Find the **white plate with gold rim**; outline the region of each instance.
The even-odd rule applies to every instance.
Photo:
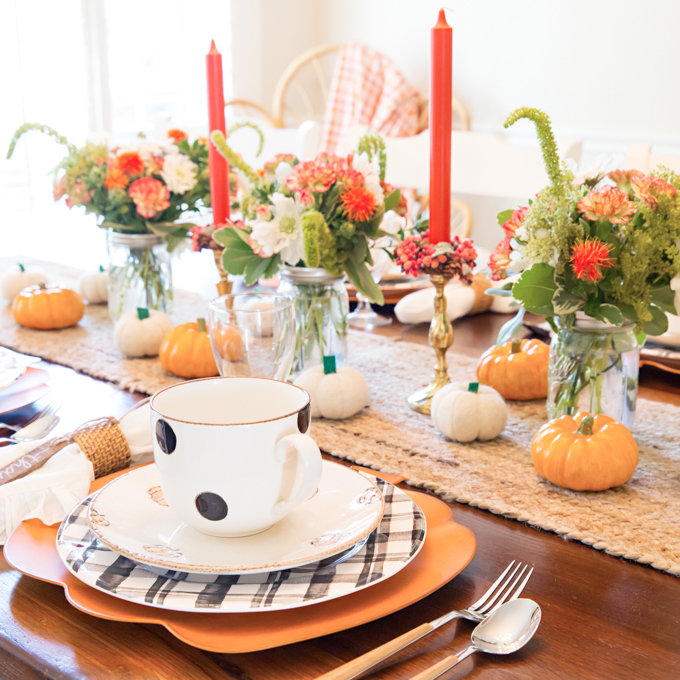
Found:
[[[136,469],[112,481],[98,492],[89,507],[88,519],[91,530],[101,542],[119,554],[153,568],[205,574],[255,574],[293,568],[319,561],[348,549],[369,535],[379,524],[384,512],[384,497],[375,484],[363,475],[346,467],[324,461],[322,477],[316,494],[266,531],[250,536],[234,538],[215,537],[200,533],[176,517],[166,503],[160,485],[160,477],[155,464]]]

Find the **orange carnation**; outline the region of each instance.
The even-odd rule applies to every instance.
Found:
[[[117,158],[117,165],[119,170],[129,176],[140,175],[144,169],[144,164],[142,159],[138,153],[134,152],[126,152],[121,154]]]
[[[375,197],[366,187],[360,186],[355,186],[347,189],[340,195],[340,202],[343,208],[343,214],[352,222],[364,222],[370,219],[377,207],[377,201]]]
[[[180,129],[170,129],[167,133],[169,139],[172,139],[174,143],[178,143],[182,140],[188,139],[188,134]]]
[[[676,192],[675,187],[661,178],[654,176],[645,176],[641,177],[637,176],[631,179],[632,190],[635,198],[645,203],[655,211],[658,207],[658,199],[661,195],[666,194],[672,197]]]
[[[109,189],[124,189],[127,187],[129,180],[128,176],[115,165],[113,165],[109,170],[105,180],[105,186]]]
[[[133,182],[130,186],[128,192],[136,206],[138,213],[145,218],[151,218],[155,217],[157,213],[162,212],[170,206],[169,196],[170,194],[168,187],[158,180],[150,177],[143,177]]]
[[[615,224],[628,223],[636,208],[634,203],[630,201],[626,193],[617,188],[610,186],[606,186],[599,190],[591,191],[579,201],[577,208],[587,219],[595,221],[607,220]]]

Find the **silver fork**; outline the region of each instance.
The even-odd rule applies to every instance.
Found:
[[[14,441],[17,441],[15,438],[16,433],[42,418],[55,414],[61,408],[62,402],[57,397],[48,402],[42,409],[23,424],[16,426],[4,423],[0,423],[0,428],[6,428],[11,430],[15,433],[9,437]],[[58,420],[55,420],[48,429],[42,432],[40,438],[49,432],[57,424]],[[29,441],[33,438],[24,438],[18,441]]]
[[[520,582],[528,567],[526,564],[520,573],[521,563],[517,564],[511,574],[507,576],[515,563],[514,559],[498,578],[477,602],[465,609],[452,611],[430,622],[422,625],[347,663],[340,667],[321,676],[316,680],[353,680],[380,663],[409,646],[438,628],[455,619],[462,618],[479,622],[508,600],[511,593],[510,600],[517,599],[525,587],[533,572],[533,567]]]

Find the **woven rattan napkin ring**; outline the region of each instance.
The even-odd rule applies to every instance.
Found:
[[[131,451],[126,438],[119,426],[119,421],[112,417],[103,417],[83,424],[71,433],[52,439],[20,457],[8,465],[0,469],[0,485],[19,479],[40,468],[55,454],[69,444],[77,443],[82,451],[93,464],[95,479],[129,467],[131,460]]]

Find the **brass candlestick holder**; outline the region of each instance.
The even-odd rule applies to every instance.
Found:
[[[220,276],[220,280],[216,285],[219,296],[230,294],[232,289],[232,282],[228,279],[228,274],[224,269],[222,265],[222,257],[223,249],[218,250],[213,250],[216,267]]]
[[[447,371],[447,365],[445,357],[447,350],[453,345],[453,329],[446,313],[447,301],[443,290],[450,279],[441,274],[433,274],[429,276],[436,290],[434,302],[434,315],[430,325],[429,334],[429,344],[434,348],[436,355],[436,362],[433,376],[430,384],[411,395],[408,400],[410,407],[417,412],[427,415],[431,413],[431,402],[436,392],[450,382]]]

